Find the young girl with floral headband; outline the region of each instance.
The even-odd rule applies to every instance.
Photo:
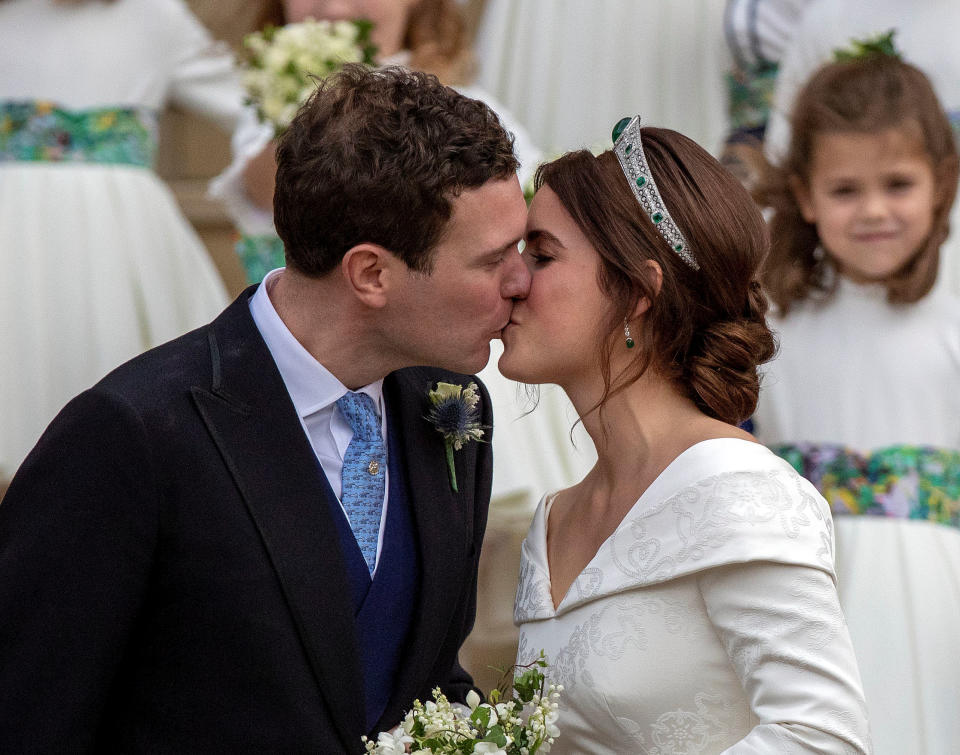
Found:
[[[802,89],[793,107],[792,136],[787,156],[768,186],[773,246],[763,281],[776,306],[780,354],[765,370],[754,432],[816,484],[831,504],[836,521],[839,592],[859,660],[878,753],[953,753],[960,736],[954,702],[960,697],[960,657],[956,652],[960,613],[960,301],[935,282],[957,184],[958,158],[952,130],[925,74],[892,54],[888,38],[862,47],[866,55],[822,67]]]

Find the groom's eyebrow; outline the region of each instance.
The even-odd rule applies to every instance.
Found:
[[[522,237],[513,240],[496,249],[490,250],[481,254],[482,259],[493,259],[515,248],[522,240]]]

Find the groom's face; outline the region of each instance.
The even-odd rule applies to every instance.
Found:
[[[404,364],[437,366],[459,372],[472,373],[479,371],[489,359],[489,342],[500,335],[510,318],[514,299],[525,296],[530,286],[530,273],[520,257],[518,245],[523,236],[526,218],[526,207],[518,179],[512,175],[507,179],[492,180],[478,188],[466,190],[452,200],[452,214],[433,256],[433,268],[429,276],[406,268],[405,277],[391,304],[391,321],[397,324],[394,334],[394,348],[401,353]]]

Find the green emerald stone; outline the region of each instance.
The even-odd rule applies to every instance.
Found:
[[[659,212],[656,212],[652,215],[652,219],[655,224],[659,224],[663,219],[663,214]]]
[[[675,251],[679,252],[683,250],[683,243],[679,243],[674,247]]]
[[[629,155],[632,150],[632,144],[627,144],[625,148],[625,154]]]
[[[646,184],[647,180],[644,176],[639,176],[636,180],[636,185],[641,188]]]
[[[616,124],[612,132],[612,139],[615,144],[616,142],[625,129],[629,125],[631,118],[623,118]]]
[[[626,345],[628,349],[632,348],[636,345],[635,344],[634,340],[631,338],[627,338],[626,341]]]

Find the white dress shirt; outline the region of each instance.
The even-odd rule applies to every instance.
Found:
[[[275,362],[296,410],[305,433],[334,493],[342,503],[342,478],[343,458],[353,434],[351,426],[336,406],[337,400],[350,390],[305,349],[289,331],[274,308],[269,293],[282,269],[270,271],[250,301],[251,314]],[[368,394],[377,406],[381,421],[381,434],[386,440],[386,418],[383,396],[383,378],[356,391]],[[385,475],[385,490],[377,552],[378,562],[382,547],[386,520],[389,485],[389,469]]]

